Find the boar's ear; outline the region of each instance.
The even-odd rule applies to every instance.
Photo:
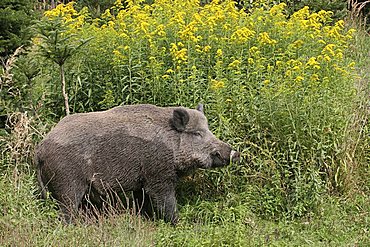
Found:
[[[197,107],[196,106],[196,110],[197,110],[203,113],[204,115],[204,108],[203,104],[199,103]]]
[[[180,131],[184,131],[188,122],[189,122],[189,115],[187,111],[185,109],[181,108],[176,108],[173,113],[173,117],[172,121],[173,125],[174,126],[176,130]]]

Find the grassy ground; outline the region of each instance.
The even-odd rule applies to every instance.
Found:
[[[234,209],[227,208],[196,220],[189,216],[189,205],[181,205],[180,212],[182,218],[178,226],[174,227],[160,221],[155,222],[137,217],[129,213],[117,214],[113,213],[108,216],[102,216],[97,219],[84,219],[83,217],[73,225],[65,225],[58,219],[57,212],[52,201],[42,203],[37,199],[33,173],[28,175],[24,173],[16,176],[12,173],[7,173],[2,178],[0,183],[1,189],[4,193],[0,195],[2,215],[0,219],[0,246],[262,246],[266,245],[277,246],[368,246],[370,242],[370,198],[369,193],[360,193],[348,198],[340,198],[329,196],[324,198],[319,211],[314,215],[309,215],[301,219],[292,221],[285,220],[275,221],[260,218],[252,213],[247,207],[242,205]],[[210,210],[216,211],[214,205]]]

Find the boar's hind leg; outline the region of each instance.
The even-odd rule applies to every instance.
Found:
[[[72,183],[66,184],[68,186],[64,186],[58,189],[57,193],[55,193],[55,198],[58,202],[60,208],[62,212],[64,219],[67,224],[72,223],[73,219],[76,215],[77,214],[79,205],[80,205],[85,194],[87,189],[87,185],[85,186],[81,184],[76,184],[76,182]]]
[[[150,188],[146,189],[146,191],[151,198],[152,198],[154,206],[155,206],[161,218],[163,218],[167,222],[171,222],[171,224],[176,225],[178,218],[177,203],[175,195],[175,190],[174,186],[168,186],[168,188],[164,188],[160,186],[158,187],[152,187],[148,186]]]

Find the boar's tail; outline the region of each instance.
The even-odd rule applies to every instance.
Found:
[[[43,164],[43,162],[37,154],[36,154],[34,159],[37,171],[37,179],[40,187],[41,197],[42,199],[46,199],[47,195],[47,190],[42,180],[41,175],[41,167]]]

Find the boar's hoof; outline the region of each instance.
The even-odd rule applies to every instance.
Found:
[[[236,151],[232,150],[230,154],[230,160],[235,163],[241,162],[240,161],[240,153]]]

